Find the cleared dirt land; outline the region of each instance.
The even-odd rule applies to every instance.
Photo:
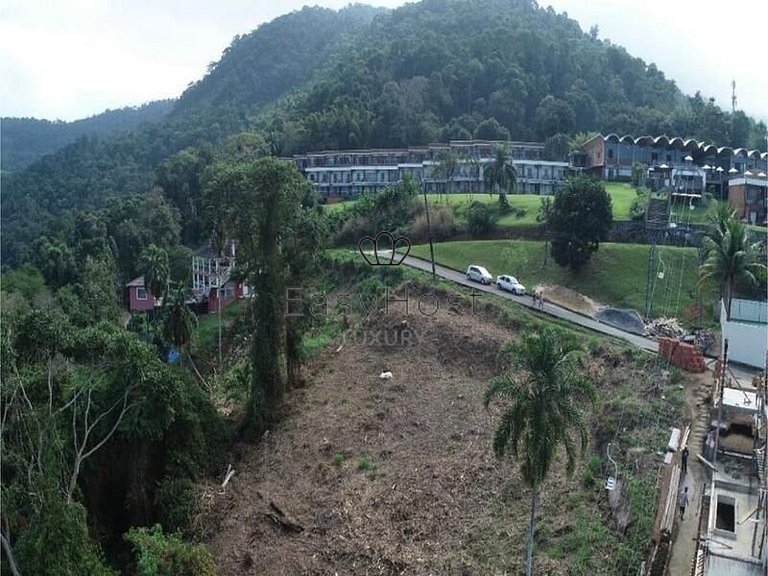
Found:
[[[369,574],[522,574],[530,495],[511,460],[497,461],[491,453],[491,439],[499,409],[484,410],[481,397],[490,379],[498,372],[496,357],[499,347],[517,335],[483,313],[441,305],[434,317],[421,314],[414,300],[406,317],[403,304],[373,317],[364,329],[333,345],[306,369],[306,387],[290,393],[281,422],[256,445],[243,446],[235,474],[224,492],[214,486],[201,524],[221,575]],[[621,574],[645,554],[642,545],[653,510],[654,446],[632,453],[632,477],[626,474],[627,504],[619,527],[606,502],[599,461],[590,463],[597,475],[589,483],[583,462],[569,480],[558,462],[541,493],[536,559],[538,574]],[[645,388],[650,357],[619,348],[613,350],[592,339],[583,367],[594,379],[601,397],[592,415],[593,449],[599,455],[621,427],[623,436],[620,458],[635,444],[663,443],[665,433],[654,434],[679,416],[682,404],[669,398],[649,401]],[[381,371],[392,371],[391,380],[380,379]],[[432,312],[429,301],[422,300],[422,310]]]

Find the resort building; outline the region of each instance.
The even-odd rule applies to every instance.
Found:
[[[368,193],[375,193],[402,181],[406,175],[421,183],[427,192],[456,193],[486,193],[483,176],[486,166],[493,161],[496,147],[503,146],[507,148],[517,170],[517,193],[552,194],[564,185],[569,163],[542,160],[544,145],[539,143],[470,140],[400,149],[329,151],[293,156],[297,166],[323,197],[329,199],[345,199]],[[441,159],[448,152],[456,156],[457,164],[453,174],[446,175],[441,165]]]
[[[681,174],[695,182],[695,189],[702,190],[715,189],[724,199],[728,180],[746,173],[768,172],[768,153],[744,148],[734,148],[677,137],[670,138],[665,135],[656,137],[646,136],[635,138],[629,135],[619,136],[615,134],[599,134],[583,144],[581,154],[574,156],[574,165],[605,180],[629,180],[632,176],[632,167],[637,161],[647,167],[647,177],[660,186],[665,180],[668,186]]]

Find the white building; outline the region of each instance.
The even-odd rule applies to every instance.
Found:
[[[552,194],[564,185],[569,163],[542,160],[544,145],[540,143],[483,141],[468,141],[452,141],[448,144],[434,144],[424,147],[413,147],[406,149],[329,151],[294,156],[294,161],[319,193],[326,198],[351,198],[367,193],[376,193],[403,180],[406,174],[422,184],[428,192],[459,193],[479,193],[486,192],[483,175],[487,165],[493,161],[496,146],[506,146],[517,170],[517,193]],[[455,172],[449,180],[440,170],[440,157],[446,150],[456,154],[457,163]]]

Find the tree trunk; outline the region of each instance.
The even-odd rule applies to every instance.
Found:
[[[533,572],[533,550],[535,527],[535,518],[538,488],[536,482],[533,487],[531,502],[531,509],[529,525],[529,534],[527,550],[526,567],[526,576],[532,576]]]
[[[727,281],[724,288],[724,297],[725,303],[724,301],[726,312],[726,320],[729,321],[731,317],[732,292],[732,287],[731,283]]]

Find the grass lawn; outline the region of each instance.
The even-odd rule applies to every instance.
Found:
[[[193,357],[198,358],[212,357],[216,353],[218,346],[218,337],[219,317],[216,312],[198,316],[198,321],[194,329],[192,338],[191,351]],[[227,331],[239,317],[243,315],[247,305],[247,301],[243,299],[239,299],[221,310],[222,331],[225,336]]]
[[[633,201],[637,196],[635,191],[630,184],[619,182],[603,182],[604,187],[612,199],[613,211],[613,217],[615,221],[623,221],[630,220],[630,208]]]
[[[528,225],[537,224],[536,217],[538,213],[542,196],[535,194],[516,194],[508,196],[513,212],[502,217],[498,220],[498,225],[504,227],[513,227],[517,225]],[[632,202],[636,196],[634,189],[629,184],[614,182],[604,182],[606,190],[612,198],[614,215],[614,221],[629,220],[629,210]],[[462,205],[466,207],[470,202],[470,195],[456,193],[443,195],[431,194],[428,197],[432,204],[444,203],[457,207]],[[325,209],[331,212],[337,212],[354,206],[357,200],[349,200],[326,205]],[[487,204],[498,202],[498,194],[476,193],[471,196],[472,200]]]
[[[560,267],[548,257],[547,266],[543,266],[544,242],[520,240],[449,242],[434,245],[437,263],[462,271],[471,263],[483,265],[495,276],[504,273],[514,275],[528,288],[540,283],[558,284],[577,291],[598,302],[622,308],[633,308],[644,316],[648,267],[648,246],[628,244],[603,244],[586,267],[577,275],[573,275],[566,269]],[[693,308],[697,284],[697,253],[694,248],[658,248],[665,273],[664,278],[655,282],[652,316],[677,316],[687,321],[693,320]],[[414,255],[424,258],[429,258],[429,246],[420,245],[411,249]],[[704,309],[714,300],[712,294],[704,293]]]

